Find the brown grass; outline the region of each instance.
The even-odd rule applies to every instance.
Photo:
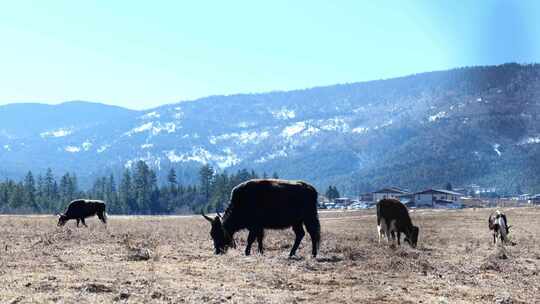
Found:
[[[453,211],[417,211],[412,213],[413,220],[421,229],[418,248],[391,248],[385,244],[378,245],[373,211],[333,213],[321,213],[323,239],[320,257],[313,259],[309,256],[311,243],[307,234],[297,258],[288,260],[287,255],[294,237],[290,230],[268,232],[265,241],[266,255],[242,256],[246,233],[236,235],[239,248],[221,256],[213,255],[208,223],[200,217],[110,217],[110,222],[106,228],[96,220],[88,220],[89,228],[76,228],[73,222],[57,229],[55,217],[46,216],[0,216],[0,303],[285,303],[540,303],[540,208],[505,209],[513,228],[510,235],[517,246],[507,247],[505,251],[492,245],[487,226],[488,209]]]

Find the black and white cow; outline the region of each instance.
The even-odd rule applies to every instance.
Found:
[[[377,204],[377,224],[379,239],[379,244],[382,238],[386,237],[388,242],[391,236],[393,242],[395,239],[395,234],[397,234],[397,242],[400,246],[401,233],[405,233],[405,241],[409,243],[414,248],[416,247],[419,233],[419,228],[413,225],[406,206],[399,201],[394,199],[382,199]]]
[[[493,243],[496,244],[497,242],[497,237],[499,237],[503,245],[507,243],[511,243],[508,238],[510,226],[508,226],[508,221],[506,215],[500,211],[498,209],[490,215],[488,221],[488,226],[491,231],[493,231]]]

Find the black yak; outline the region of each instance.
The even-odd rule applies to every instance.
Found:
[[[97,215],[100,220],[106,225],[106,206],[104,201],[98,200],[91,200],[79,199],[73,201],[68,205],[67,209],[64,214],[59,214],[59,218],[57,226],[61,226],[65,225],[68,220],[72,219],[76,219],[77,227],[79,227],[79,221],[86,227],[85,219],[92,216]]]
[[[301,181],[291,181],[272,179],[253,179],[240,184],[232,190],[230,204],[222,217],[218,215],[214,219],[202,214],[212,224],[211,235],[213,240],[216,254],[224,254],[229,247],[234,247],[234,233],[245,228],[249,231],[245,254],[250,255],[252,243],[257,239],[259,252],[263,254],[263,247],[264,229],[283,229],[292,227],[296,237],[289,256],[294,256],[305,234],[304,226],[310,235],[312,242],[312,257],[316,257],[320,240],[320,226],[317,209],[317,192],[313,186]]]
[[[497,240],[497,236],[500,236],[501,244],[510,243],[508,237],[510,226],[509,227],[506,215],[498,210],[497,210],[491,214],[488,219],[488,225],[489,229],[493,231],[493,243],[496,244]]]
[[[405,241],[409,243],[414,249],[417,245],[419,231],[419,227],[413,225],[406,206],[399,201],[394,199],[382,199],[377,204],[377,225],[379,237],[379,244],[382,237],[386,236],[388,242],[391,236],[393,241],[395,240],[395,233],[397,233],[397,242],[400,246],[401,233],[405,233]]]

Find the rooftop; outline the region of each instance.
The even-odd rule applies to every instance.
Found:
[[[418,194],[425,194],[440,193],[445,194],[458,196],[462,196],[464,194],[448,190],[438,189],[428,189],[418,192],[414,193],[415,195]]]

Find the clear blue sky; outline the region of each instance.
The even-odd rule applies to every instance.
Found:
[[[394,77],[415,73],[463,66],[497,64],[513,61],[527,63],[540,61],[540,1],[314,1],[123,1],[20,1],[3,1],[0,14],[0,104],[16,102],[36,102],[57,103],[69,100],[89,100],[139,109],[211,95],[298,89],[316,86]]]

